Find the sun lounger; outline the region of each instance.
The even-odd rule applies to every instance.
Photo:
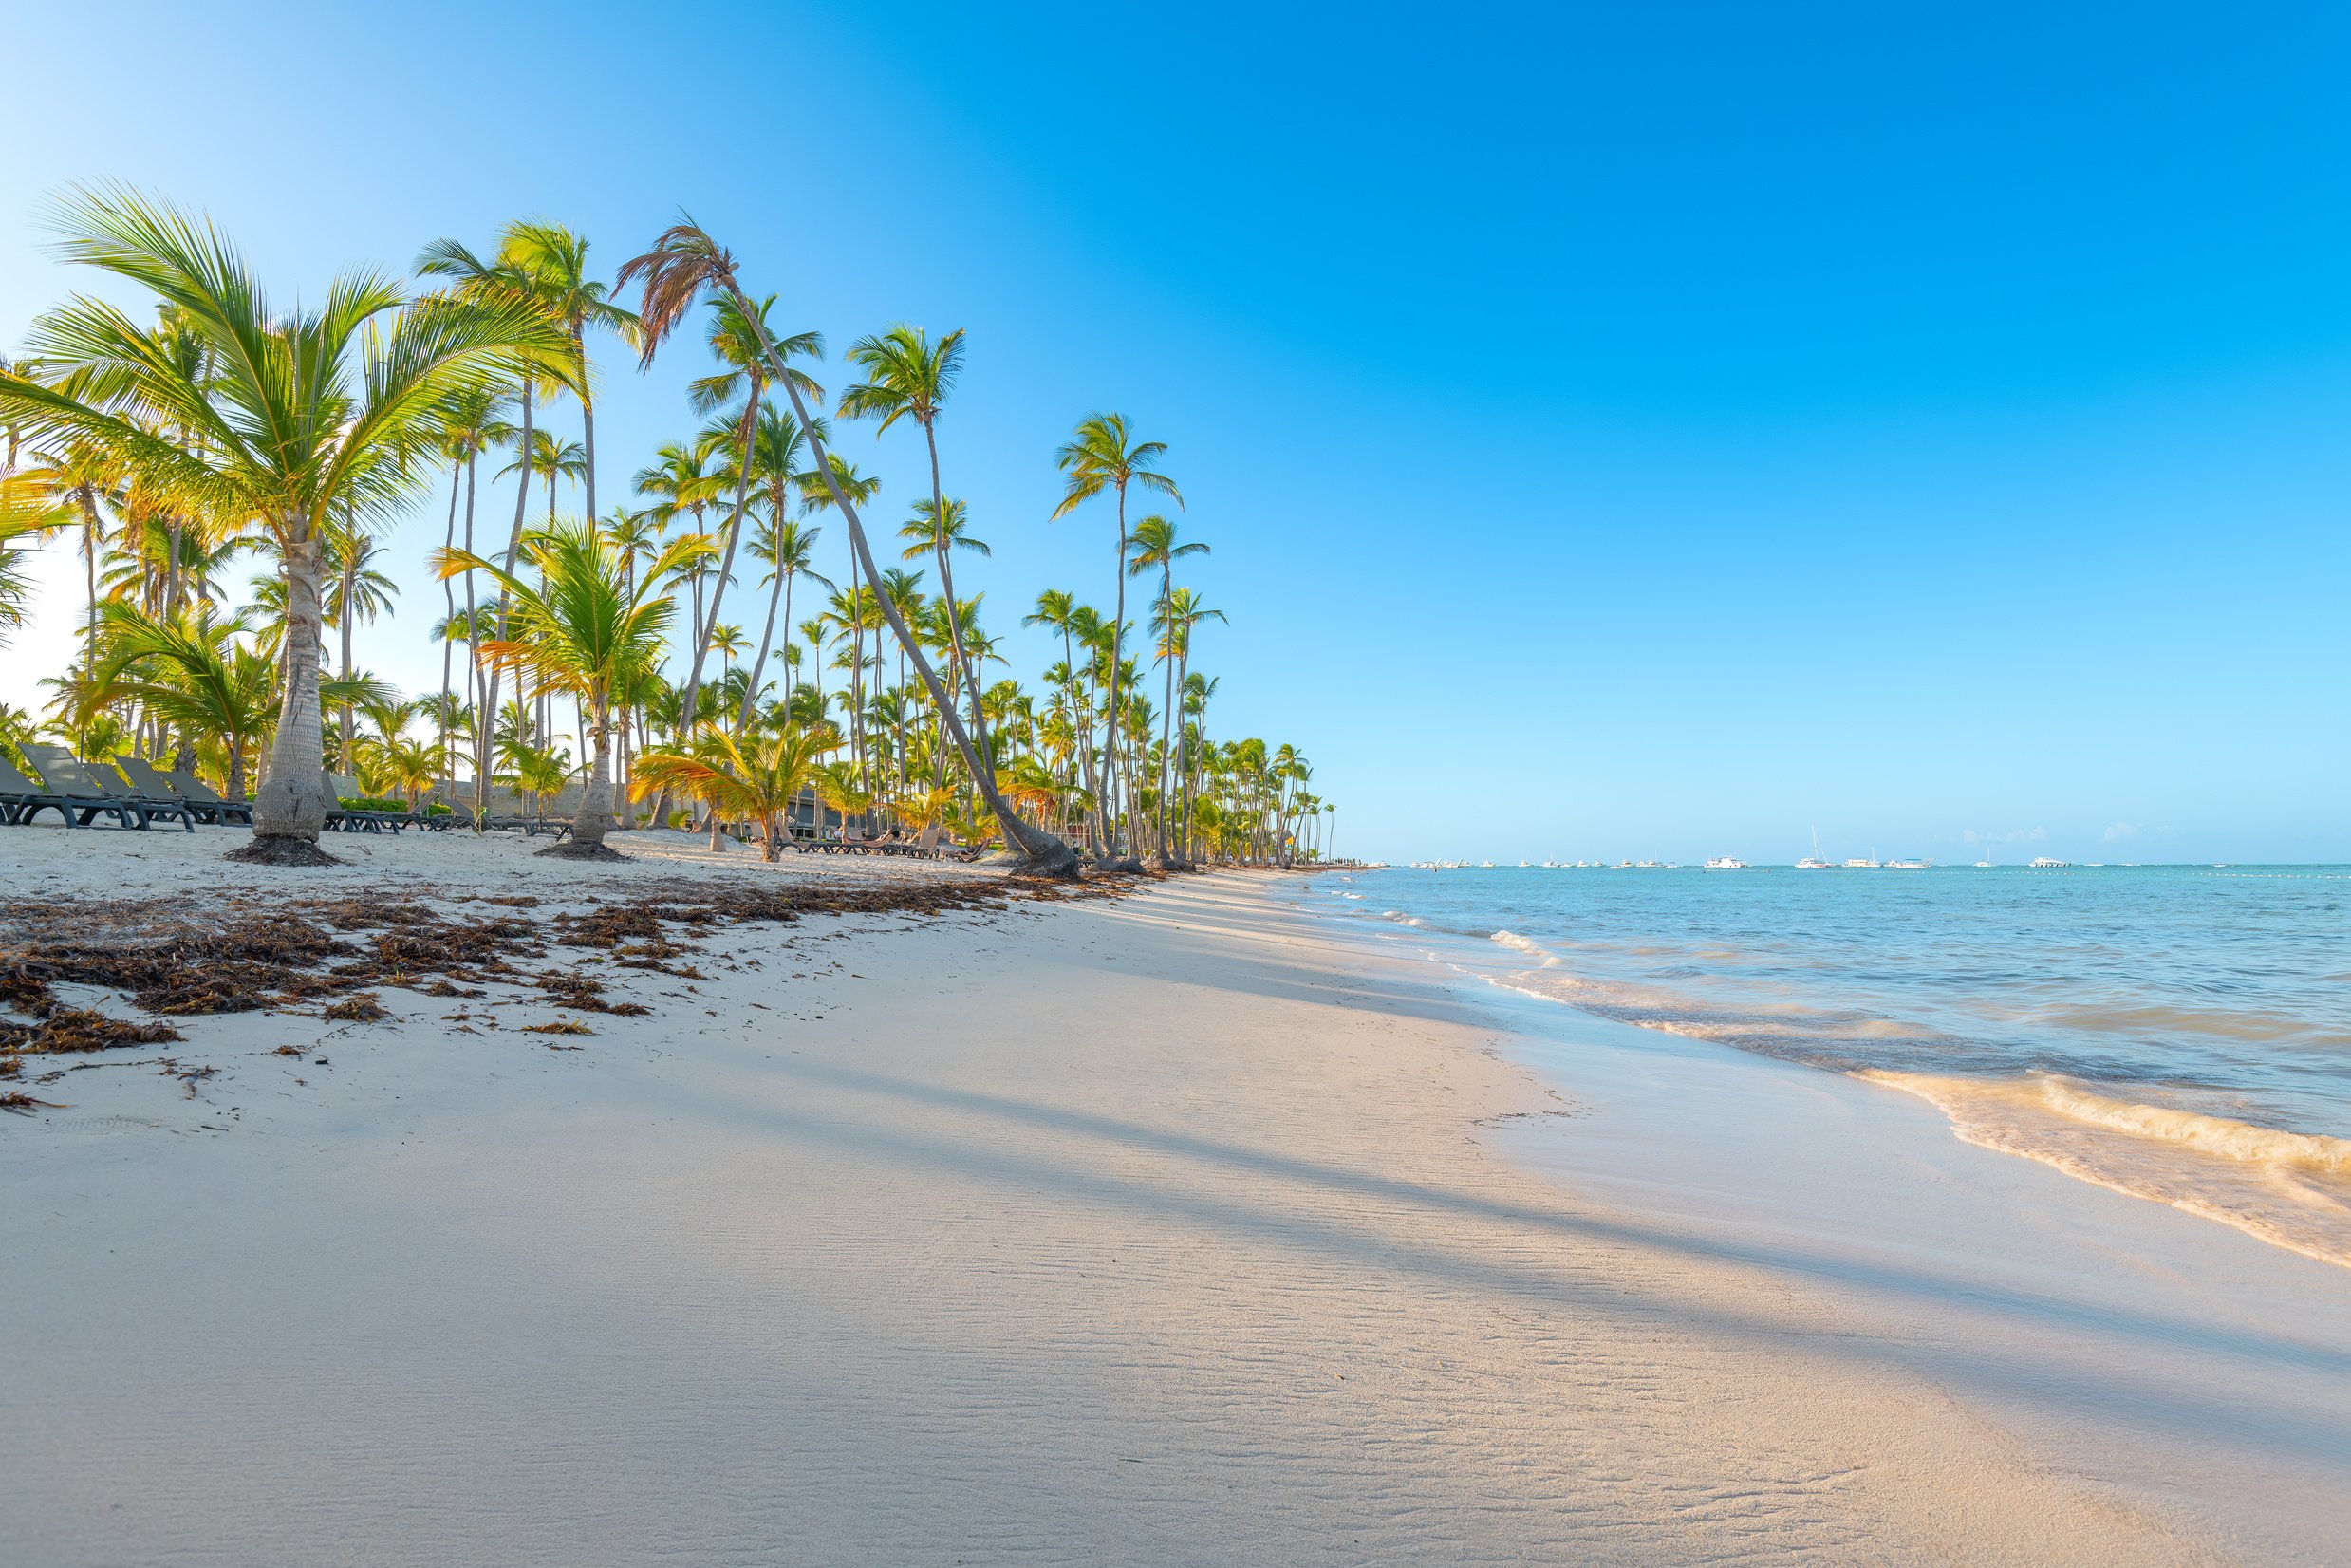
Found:
[[[330,803],[327,815],[327,826],[336,831],[380,832],[388,828],[396,834],[417,818],[416,813],[405,811],[391,812],[344,807],[340,802],[345,798],[364,798],[364,791],[357,781],[349,776],[328,775],[327,781]]]
[[[29,778],[5,756],[0,754],[0,824],[28,825],[39,811],[55,810],[67,828],[87,828],[98,815],[111,815],[119,828],[127,829],[144,825],[124,804],[102,796],[79,794],[67,788],[53,788]]]
[[[177,772],[166,773],[137,757],[119,758],[119,765],[134,786],[150,797],[177,799],[190,811],[196,820],[206,825],[237,824],[251,826],[252,809],[248,803],[229,801],[193,775]]]
[[[186,831],[193,832],[194,817],[185,804],[168,795],[152,799],[134,788],[107,763],[82,764],[63,747],[27,744],[20,748],[53,788],[87,798],[101,798],[116,803],[136,818],[136,827],[146,830],[156,820],[177,821]]]

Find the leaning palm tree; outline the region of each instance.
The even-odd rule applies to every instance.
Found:
[[[640,308],[644,362],[649,365],[659,347],[705,290],[715,289],[734,300],[751,321],[772,375],[784,388],[809,437],[816,472],[846,526],[854,558],[868,582],[881,578],[855,507],[842,491],[820,433],[812,427],[805,400],[787,374],[782,353],[752,312],[737,281],[735,259],[689,219],[665,230],[650,251],[626,262],[617,277],[621,284],[641,278],[644,287]],[[993,815],[1033,869],[1058,876],[1074,876],[1077,857],[1056,837],[1023,821],[983,773],[971,740],[936,673],[903,617],[886,600],[882,604],[892,631],[907,653]]]
[[[446,401],[500,377],[564,364],[569,345],[544,314],[495,299],[407,298],[397,284],[373,272],[347,273],[330,286],[319,309],[280,312],[270,305],[238,252],[205,221],[127,190],[77,191],[61,210],[65,255],[142,286],[174,307],[212,350],[212,373],[198,382],[115,306],[82,296],[35,323],[33,352],[47,364],[88,373],[87,387],[64,389],[14,375],[0,376],[0,415],[43,435],[109,447],[141,479],[208,515],[255,517],[278,549],[288,593],[281,712],[254,813],[254,841],[236,855],[273,863],[316,864],[327,800],[321,760],[320,611],[329,518],[389,519],[427,478],[422,466]]]
[[[1164,442],[1133,440],[1124,415],[1110,413],[1088,416],[1055,455],[1058,466],[1068,476],[1064,495],[1052,515],[1056,520],[1107,490],[1114,493],[1117,505],[1117,598],[1111,626],[1110,668],[1114,691],[1121,663],[1129,534],[1125,507],[1130,484],[1166,493],[1181,507],[1184,501],[1174,482],[1156,469],[1166,449]],[[1117,703],[1112,701],[1104,758],[1112,777],[1107,794],[1115,795],[1119,757]],[[1103,853],[1109,853],[1109,815],[1104,816]],[[1114,805],[1106,799],[1100,811],[1111,813]]]
[[[659,662],[662,636],[675,611],[666,580],[688,565],[700,540],[675,540],[632,582],[625,555],[591,520],[567,520],[525,538],[524,560],[539,576],[537,585],[469,552],[443,550],[434,559],[443,577],[469,569],[484,570],[504,590],[511,607],[509,636],[483,644],[482,656],[528,673],[539,689],[570,695],[583,704],[593,759],[569,842],[541,852],[574,858],[618,858],[604,843],[611,811],[610,779],[614,697]]]
[[[822,789],[820,758],[841,743],[830,730],[811,731],[793,727],[765,737],[713,735],[699,751],[650,751],[640,759],[636,789],[641,795],[654,789],[671,790],[709,805],[713,823],[713,846],[718,848],[717,823],[732,816],[759,821],[763,831],[763,859],[776,860],[788,827],[778,830],[800,796],[813,786]]]

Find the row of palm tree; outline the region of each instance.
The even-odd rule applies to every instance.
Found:
[[[819,385],[823,337],[771,326],[777,300],[745,293],[733,257],[691,221],[673,226],[606,285],[590,271],[588,242],[555,223],[515,222],[486,251],[438,239],[417,258],[424,292],[371,271],[345,274],[314,310],[279,311],[210,223],[123,189],[74,192],[62,209],[65,253],[148,289],[159,305],[152,327],[108,303],[78,296],[36,320],[20,359],[0,363],[0,637],[22,620],[28,544],[63,532],[79,543],[89,604],[79,663],[52,678],[49,728],[91,757],[131,752],[197,768],[255,800],[252,859],[314,861],[332,771],[377,793],[456,798],[458,775],[517,792],[544,802],[575,793],[572,854],[599,854],[607,826],[652,818],[756,832],[773,855],[800,810],[995,840],[1040,870],[1073,872],[1080,843],[1098,855],[1272,861],[1312,852],[1329,807],[1305,789],[1312,771],[1292,748],[1210,739],[1206,713],[1218,682],[1191,667],[1195,634],[1221,616],[1177,573],[1209,548],[1158,512],[1129,521],[1130,489],[1184,504],[1158,443],[1113,412],[1088,417],[1056,456],[1066,483],[1055,519],[1105,500],[1116,525],[1113,602],[1107,617],[1064,589],[1043,592],[1022,623],[1058,635],[1063,654],[1034,691],[1006,676],[979,596],[958,593],[957,561],[989,552],[942,470],[939,430],[965,364],[965,335],[900,325],[852,343],[837,398]],[[698,315],[714,369],[689,383],[696,434],[662,445],[633,476],[631,504],[598,510],[592,342],[617,337],[647,369]],[[407,701],[358,664],[361,633],[395,608],[382,541],[425,491],[445,478],[439,690]],[[885,565],[865,524],[882,487],[832,449],[834,420],[921,433],[928,473]],[[477,537],[486,457],[514,495],[502,546]],[[266,566],[242,607],[229,604],[231,567],[245,554]],[[1127,614],[1129,578],[1149,583],[1145,642]],[[843,565],[822,571],[819,542],[837,520]],[[577,402],[579,440],[558,434],[551,414]],[[0,707],[0,745],[32,721]]]

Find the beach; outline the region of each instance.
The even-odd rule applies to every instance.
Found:
[[[55,1106],[0,1120],[0,1305],[13,1340],[0,1396],[0,1560],[34,1563],[2323,1562],[2342,1559],[2351,1440],[2351,1272],[1959,1140],[1931,1105],[1881,1087],[1572,1014],[1461,979],[1298,908],[1290,876],[1229,872],[1039,892],[977,868],[706,850],[678,834],[614,835],[625,866],[542,861],[514,837],[328,838],[345,867],[289,872],[222,865],[223,834],[0,831],[0,884],[46,919],[132,899],[193,922],[346,902],[514,924],[515,973],[369,985],[378,1017],[327,1017],[353,991],[273,1010],[170,1017],[183,1039],[28,1062],[17,1088]],[[599,911],[769,897],[781,886],[812,902],[795,920],[707,918],[572,946]],[[149,1018],[118,998],[64,983],[59,999],[124,1020]],[[547,975],[592,976],[591,1005],[567,1006]]]

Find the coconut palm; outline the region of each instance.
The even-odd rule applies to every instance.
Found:
[[[277,547],[289,588],[282,714],[254,812],[254,842],[237,853],[253,859],[316,862],[327,803],[320,754],[320,601],[330,519],[388,519],[417,489],[441,409],[453,396],[522,371],[562,364],[569,345],[544,315],[496,299],[407,298],[392,281],[366,271],[338,278],[317,310],[273,310],[235,251],[208,225],[167,204],[115,189],[75,192],[63,209],[64,254],[141,286],[177,308],[211,349],[213,373],[197,381],[115,307],[83,296],[36,322],[29,341],[37,358],[88,383],[52,386],[14,374],[0,377],[0,418],[21,420],[37,437],[103,446],[140,478],[198,513],[256,519]]]
[[[1131,484],[1170,495],[1181,508],[1184,502],[1176,484],[1157,468],[1166,450],[1164,442],[1135,440],[1123,415],[1113,413],[1089,415],[1056,454],[1057,464],[1067,476],[1064,496],[1052,515],[1056,520],[1108,490],[1115,495],[1117,510],[1117,599],[1111,625],[1110,665],[1114,676],[1121,663],[1129,532],[1126,517],[1127,493]],[[1110,715],[1105,757],[1114,770],[1118,760],[1118,709],[1114,701]],[[1106,819],[1104,845],[1107,853],[1109,823]]]
[[[714,298],[705,343],[722,369],[689,383],[690,401],[698,414],[710,414],[742,399],[741,411],[708,435],[710,444],[732,458],[737,471],[732,511],[722,529],[722,558],[712,590],[709,618],[714,624],[730,581],[746,509],[753,491],[758,456],[756,433],[770,374],[763,345],[776,345],[782,375],[795,386],[794,397],[822,398],[822,389],[804,373],[785,363],[793,357],[820,357],[825,353],[822,335],[812,330],[777,339],[766,325],[766,314],[775,302],[773,295],[756,305],[723,294]],[[694,707],[709,643],[706,631],[694,642],[685,686],[687,707]]]
[[[232,800],[244,798],[246,763],[267,735],[274,717],[274,673],[268,658],[235,641],[249,629],[242,617],[217,618],[208,607],[165,621],[125,605],[108,605],[103,611],[108,622],[109,657],[100,680],[187,734],[212,737],[226,746],[225,786]]]
[[[563,226],[540,220],[528,220],[510,225],[503,238],[500,255],[530,279],[537,304],[562,325],[572,343],[572,360],[579,371],[573,389],[582,404],[583,439],[578,473],[584,491],[583,515],[597,517],[595,480],[595,433],[593,385],[585,336],[590,327],[611,330],[628,342],[636,328],[635,316],[609,300],[607,286],[588,275],[587,262],[589,242]]]
[[[934,343],[924,329],[900,323],[877,336],[861,338],[845,357],[867,375],[865,381],[846,388],[837,410],[841,418],[875,418],[877,439],[901,419],[911,419],[924,434],[931,484],[927,513],[931,524],[929,543],[942,578],[942,596],[952,603],[956,598],[948,551],[960,532],[960,502],[950,506],[942,494],[936,427],[943,404],[961,375],[965,345],[963,330],[955,328]],[[973,735],[983,766],[990,760],[984,716],[976,704],[972,710]],[[953,662],[976,701],[980,686],[968,665],[961,642],[952,644]],[[980,553],[987,553],[986,547],[974,542]]]
[[[841,743],[831,733],[789,727],[779,733],[756,736],[713,735],[700,751],[649,751],[640,759],[637,788],[642,793],[655,788],[676,791],[709,806],[713,826],[712,848],[720,847],[717,824],[731,817],[758,821],[763,831],[763,858],[777,860],[785,833],[780,829],[796,800],[814,786],[823,794],[820,758]]]
[[[666,591],[668,578],[689,567],[699,540],[674,540],[632,584],[624,555],[591,521],[567,520],[525,539],[524,559],[538,574],[538,586],[468,552],[439,551],[435,564],[443,576],[471,569],[487,572],[509,599],[511,635],[483,644],[483,657],[528,672],[538,688],[571,695],[584,705],[592,761],[569,843],[542,852],[587,858],[612,858],[603,843],[611,812],[610,768],[615,692],[659,662],[662,635],[674,614],[675,603]]]
[[[621,283],[642,278],[644,290],[640,308],[644,364],[649,366],[662,343],[705,291],[715,289],[731,298],[748,315],[748,304],[737,280],[735,259],[688,218],[662,233],[650,250],[625,263],[618,276]],[[1016,813],[986,776],[959,717],[952,710],[942,685],[902,617],[889,607],[891,630],[907,651],[934,704],[943,710],[946,725],[968,769],[1007,837],[1036,868],[1057,875],[1074,875],[1075,856],[1054,835],[1031,828]],[[785,372],[784,355],[754,316],[750,319],[771,372],[784,388],[809,436],[816,471],[846,525],[854,561],[870,581],[880,577],[855,506],[841,490],[820,433],[812,427],[806,401]]]
[[[755,543],[755,554],[770,564],[771,599],[756,655],[751,667],[744,713],[738,716],[738,728],[747,720],[752,693],[756,693],[772,642],[779,606],[786,627],[790,629],[794,579],[803,575],[830,588],[832,581],[812,569],[813,549],[822,530],[791,521],[770,521]],[[793,654],[787,649],[788,664]]]
[[[1201,541],[1181,541],[1178,525],[1161,514],[1151,514],[1137,521],[1134,532],[1135,555],[1129,569],[1130,575],[1139,575],[1156,569],[1162,577],[1161,593],[1153,613],[1153,629],[1161,630],[1172,590],[1172,564],[1176,559],[1209,553],[1210,546]],[[1178,676],[1174,659],[1165,652],[1159,656],[1165,667],[1165,711],[1162,718],[1161,766],[1158,776],[1159,811],[1159,849],[1163,864],[1168,857],[1167,811],[1169,781],[1166,769],[1175,702],[1174,694]]]

